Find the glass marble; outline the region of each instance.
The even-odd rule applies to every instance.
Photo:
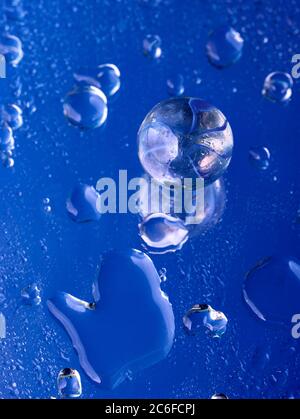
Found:
[[[206,185],[211,183],[220,178],[229,165],[231,159],[233,146],[233,135],[229,122],[220,110],[200,99],[187,97],[177,97],[161,102],[150,111],[142,123],[138,133],[138,150],[140,162],[147,173],[159,183],[182,183],[184,178],[196,179],[200,178],[204,179]]]
[[[239,60],[242,54],[244,45],[244,41],[240,33],[233,28],[229,26],[222,26],[210,34],[206,45],[206,51],[209,62],[213,65],[218,68],[223,68],[227,67],[231,65]]]

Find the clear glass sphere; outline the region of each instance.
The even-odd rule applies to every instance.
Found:
[[[211,183],[220,178],[230,163],[233,146],[233,137],[230,125],[223,113],[215,107],[200,99],[187,97],[177,97],[158,103],[148,114],[141,125],[138,134],[139,159],[145,171],[159,183],[175,183],[182,182],[184,178],[198,179],[203,178],[206,185]]]

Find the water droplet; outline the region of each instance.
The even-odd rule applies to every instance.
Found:
[[[147,249],[150,253],[165,254],[163,253],[173,252],[181,249],[188,239],[188,230],[180,219],[161,213],[154,214],[151,214],[145,218],[139,226],[140,235],[147,247]]]
[[[6,0],[5,3],[4,7],[4,11],[8,19],[14,20],[15,21],[19,21],[23,19],[25,17],[26,13],[21,2],[18,0]]]
[[[58,388],[59,396],[63,398],[79,398],[82,394],[82,388],[81,379],[80,375],[77,370],[69,368],[65,368],[59,372],[57,380],[57,384]]]
[[[242,54],[244,43],[244,41],[240,33],[233,28],[228,26],[222,26],[210,34],[206,47],[207,56],[211,64],[218,68],[223,68],[227,67],[231,65],[239,60]]]
[[[97,208],[97,200],[99,199],[99,195],[93,186],[91,186],[84,184],[78,184],[73,190],[71,196],[67,201],[66,205],[68,214],[73,221],[80,223],[92,221],[97,221],[100,219],[101,215]]]
[[[180,96],[184,94],[184,89],[185,91],[184,84],[184,79],[182,75],[181,74],[177,74],[167,80],[167,86],[168,94],[171,96]]]
[[[7,124],[14,130],[16,130],[20,128],[23,124],[23,120],[22,111],[19,106],[18,106],[14,104],[12,104],[5,106],[2,110],[2,121]]]
[[[287,73],[281,72],[273,72],[266,77],[263,88],[262,92],[263,96],[273,102],[279,102],[284,103],[288,102],[291,98],[292,94],[293,80],[291,76]]]
[[[0,124],[0,150],[2,153],[14,150],[14,146],[15,142],[14,141],[13,132],[11,128],[6,124],[2,124],[1,126]]]
[[[24,304],[29,305],[39,305],[41,302],[41,293],[40,289],[35,282],[31,284],[22,289],[21,294],[22,299]]]
[[[167,297],[160,288],[160,278],[150,258],[145,253],[129,249],[121,252],[114,251],[107,254],[102,260],[99,277],[93,285],[93,295],[94,309],[91,310],[88,303],[64,292],[59,292],[48,304],[49,310],[62,323],[69,335],[79,355],[79,359],[82,367],[86,373],[92,380],[106,388],[113,388],[126,380],[129,370],[134,374],[145,368],[155,364],[167,356],[173,344],[175,324],[172,307]]]
[[[7,63],[8,63],[14,66],[17,66],[24,56],[22,48],[22,44],[19,38],[15,36],[8,34],[4,34],[0,35],[0,54],[4,55]]]
[[[112,64],[103,64],[98,66],[95,70],[82,70],[76,73],[74,73],[74,77],[77,82],[85,84],[94,86],[98,88],[108,97],[115,95],[119,91],[121,84],[120,78],[121,76],[120,71],[116,65]]]
[[[160,38],[158,35],[154,35],[148,34],[145,38],[143,42],[143,50],[145,55],[150,57],[154,59],[157,59],[161,57],[162,53],[161,45],[162,43]]]
[[[299,312],[300,284],[300,264],[298,260],[293,258],[281,257],[275,256],[266,258],[258,262],[246,275],[243,290],[244,298],[247,304],[259,319],[266,321],[284,324],[290,327],[292,316]]]
[[[161,268],[159,271],[159,275],[161,282],[165,282],[167,279],[167,272],[166,268]]]
[[[228,398],[225,394],[221,393],[217,393],[215,394],[210,398],[213,399],[228,399]]]
[[[195,335],[199,333],[203,328],[207,328],[210,335],[215,338],[215,337],[219,338],[225,333],[227,326],[228,321],[226,317],[222,312],[214,310],[210,305],[204,304],[196,304],[190,309],[186,313],[183,318],[183,323],[186,330],[189,334]]]
[[[233,145],[233,137],[230,125],[221,111],[200,99],[184,97],[185,98],[174,98],[161,102],[152,109],[143,121],[138,133],[139,159],[145,171],[159,183],[177,183],[185,178],[197,179],[204,178],[206,184],[212,183],[222,175],[230,163]]]
[[[265,147],[255,147],[250,149],[249,153],[249,157],[252,164],[256,167],[260,169],[265,170],[269,167],[270,161],[270,151]]]
[[[90,128],[97,128],[104,124],[107,118],[108,111],[107,106],[107,98],[101,90],[94,86],[80,85],[68,94],[64,102],[64,114],[70,123],[79,127],[87,129]]]

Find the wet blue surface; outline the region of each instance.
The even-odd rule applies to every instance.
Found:
[[[258,397],[299,397],[300,341],[292,338],[290,329],[261,322],[243,301],[242,288],[246,273],[261,259],[274,254],[299,259],[300,154],[299,82],[295,80],[292,99],[287,105],[267,101],[260,93],[266,76],[273,71],[291,72],[292,55],[300,52],[300,6],[298,1],[261,0],[253,2],[216,0],[208,2],[193,0],[188,2],[163,0],[152,6],[150,2],[127,0],[122,1],[42,0],[24,3],[25,16],[17,21],[15,13],[1,14],[2,27],[23,41],[24,58],[16,68],[8,66],[7,79],[0,79],[2,104],[17,103],[23,111],[24,124],[15,134],[14,168],[1,168],[0,245],[0,273],[1,311],[6,315],[7,337],[0,341],[0,397],[57,397],[56,379],[60,370],[67,367],[77,369],[82,376],[83,397],[210,397],[215,393],[225,393],[229,398]],[[73,222],[66,213],[66,201],[75,185],[82,183],[95,186],[101,176],[117,178],[119,169],[127,169],[129,177],[142,175],[142,169],[138,160],[136,135],[142,120],[154,105],[168,97],[167,81],[175,68],[183,76],[186,96],[200,97],[219,108],[230,121],[235,141],[232,161],[224,177],[227,201],[222,221],[204,235],[196,235],[177,253],[152,257],[157,269],[167,268],[167,280],[163,285],[173,306],[175,318],[175,342],[167,358],[150,368],[139,371],[112,391],[104,389],[88,379],[80,366],[78,358],[66,333],[49,312],[46,303],[60,289],[86,301],[90,299],[91,283],[98,277],[101,255],[108,250],[118,248],[142,248],[138,230],[138,216],[129,214],[103,216],[98,222],[79,224]],[[100,128],[83,132],[68,124],[63,114],[63,99],[74,85],[73,73],[84,67],[94,68],[108,61],[116,64],[121,72],[121,89],[110,102],[106,124]],[[230,24],[241,33],[245,42],[241,59],[229,68],[220,70],[210,65],[206,56],[205,47],[209,32],[222,24]],[[183,330],[182,316],[193,304],[208,304],[225,313],[228,320],[226,333],[218,341],[207,336],[187,336]],[[162,57],[157,61],[143,55],[143,40],[147,34],[158,34],[162,41]],[[249,148],[266,146],[271,154],[269,167],[262,172],[249,162]],[[33,283],[40,287],[42,302],[37,306],[23,305],[21,290]],[[276,291],[263,287],[266,297]],[[46,210],[44,198],[49,198]]]

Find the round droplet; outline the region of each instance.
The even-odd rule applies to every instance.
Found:
[[[228,398],[225,394],[221,393],[217,393],[215,394],[210,398],[212,399],[216,399],[214,400],[219,399],[228,399]]]
[[[240,33],[233,28],[228,26],[222,26],[210,34],[206,47],[206,52],[209,60],[211,64],[218,68],[224,68],[229,66],[239,60],[242,54],[244,43],[244,41]]]
[[[169,95],[172,96],[179,96],[183,95],[185,89],[184,86],[184,79],[182,75],[181,74],[177,74],[167,80],[167,90]]]
[[[67,201],[66,205],[68,214],[72,220],[78,223],[93,221],[97,221],[100,219],[101,215],[97,207],[97,202],[99,198],[99,194],[97,192],[94,187],[84,184],[78,184],[74,189],[70,197]]]
[[[98,67],[98,71],[97,78],[99,81],[100,87],[103,92],[108,96],[113,96],[120,88],[120,77],[121,75],[119,70],[118,67],[113,64],[103,64]]]
[[[6,153],[11,151],[14,150],[14,146],[15,144],[12,130],[7,124],[3,124],[1,125],[0,126],[0,150],[2,153]]]
[[[64,102],[64,114],[70,123],[79,127],[87,129],[100,127],[106,121],[108,112],[107,105],[107,99],[103,92],[95,86],[80,85],[68,94]]]
[[[17,66],[22,59],[24,55],[22,47],[22,44],[19,38],[15,36],[8,34],[4,34],[0,35],[0,54],[4,55],[6,62],[14,66]]]
[[[300,263],[297,259],[289,257],[279,257],[275,256],[266,258],[258,262],[246,275],[243,290],[244,299],[254,314],[261,320],[271,322],[284,324],[291,328],[291,320],[294,314],[300,313],[299,307],[300,291]]]
[[[139,130],[138,135],[139,159],[145,171],[159,183],[176,183],[181,182],[186,178],[192,179],[203,178],[206,184],[212,183],[222,175],[230,163],[233,146],[233,135],[228,121],[221,111],[200,99],[185,97],[183,98],[172,98],[156,105],[145,118]]]
[[[23,120],[22,111],[19,106],[18,106],[14,104],[10,104],[10,105],[5,106],[2,111],[2,118],[3,122],[7,123],[13,130],[19,129],[23,124]]]
[[[9,156],[5,155],[3,156],[2,157],[2,162],[4,167],[8,168],[12,168],[14,166],[15,162],[13,158]]]
[[[82,388],[81,379],[80,375],[77,370],[69,368],[65,368],[59,372],[57,380],[57,384],[59,396],[63,398],[79,398],[82,394]]]
[[[27,305],[39,305],[41,302],[41,292],[37,284],[34,283],[27,286],[21,291],[21,295],[23,303]]]
[[[266,77],[263,88],[262,92],[263,96],[273,102],[285,103],[289,101],[292,95],[293,80],[291,76],[287,73],[281,72],[273,72]]]
[[[145,38],[143,42],[143,47],[144,55],[148,56],[154,59],[157,59],[161,57],[162,53],[161,44],[161,40],[159,36],[158,35],[154,35],[148,34]]]
[[[265,170],[269,167],[270,161],[270,151],[265,147],[255,147],[250,149],[249,154],[250,162],[256,167],[260,169]]]
[[[175,251],[181,249],[184,244],[188,239],[188,230],[180,219],[161,213],[151,214],[145,218],[139,226],[140,236],[146,245],[149,252],[152,253],[162,254]]]
[[[196,304],[190,309],[186,313],[183,318],[183,323],[186,330],[189,334],[195,335],[202,331],[205,327],[208,331],[212,337],[221,337],[225,333],[227,326],[228,321],[226,317],[222,312],[214,310],[210,305],[204,304]]]
[[[112,64],[102,64],[93,70],[89,70],[83,69],[76,73],[74,73],[74,77],[77,82],[81,84],[90,85],[94,86],[98,88],[108,97],[112,96],[116,94],[120,88],[121,84],[120,78],[121,76],[120,71],[116,65]]]

